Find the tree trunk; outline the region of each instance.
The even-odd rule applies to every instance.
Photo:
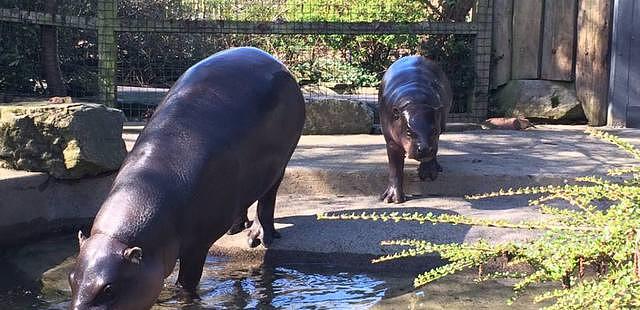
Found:
[[[58,56],[58,47],[57,28],[54,26],[41,25],[41,64],[44,78],[47,83],[47,91],[49,96],[65,96],[67,92],[66,87],[64,84]],[[45,12],[51,14],[57,14],[57,0],[50,0],[45,2]]]
[[[443,14],[448,20],[452,20],[458,22],[464,22],[466,17],[470,11],[474,6],[477,0],[458,0],[453,2],[447,1],[442,1]]]

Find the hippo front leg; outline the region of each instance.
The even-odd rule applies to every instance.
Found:
[[[249,229],[248,238],[248,243],[250,247],[255,247],[262,243],[265,248],[268,248],[272,243],[274,238],[280,238],[281,236],[276,230],[274,224],[274,218],[275,204],[277,191],[282,180],[284,173],[279,179],[265,195],[258,200],[258,203],[256,217]]]
[[[403,189],[404,160],[405,154],[404,149],[391,141],[387,141],[387,150],[389,169],[389,180],[388,186],[384,193],[380,196],[380,200],[388,203],[392,202],[397,203],[402,203],[406,200]]]
[[[199,299],[197,292],[197,287],[202,275],[203,268],[208,252],[209,246],[205,245],[198,246],[191,246],[180,250],[179,265],[179,270],[177,284],[181,290],[181,299],[187,302]]]

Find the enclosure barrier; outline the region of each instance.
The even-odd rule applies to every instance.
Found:
[[[328,40],[336,36],[341,36],[348,39],[361,38],[371,35],[379,36],[394,35],[421,38],[421,44],[438,35],[470,39],[472,49],[473,69],[469,70],[472,81],[463,83],[470,89],[468,98],[461,97],[463,102],[449,115],[452,121],[482,121],[487,115],[491,50],[492,0],[477,0],[473,6],[470,21],[409,21],[399,22],[391,20],[342,21],[338,20],[285,20],[278,18],[274,20],[248,20],[241,18],[213,14],[215,7],[207,7],[207,3],[216,1],[194,1],[193,5],[203,9],[202,13],[191,16],[173,16],[167,11],[164,16],[122,16],[122,0],[96,0],[96,16],[68,16],[57,14],[52,14],[17,8],[0,8],[0,22],[20,24],[43,25],[96,31],[98,56],[97,76],[98,92],[97,101],[112,106],[118,102],[118,85],[130,84],[124,68],[128,63],[118,57],[127,57],[124,50],[119,50],[119,35],[149,35],[153,34],[187,36],[189,35],[206,36],[212,40],[234,41],[225,36],[244,36],[254,41],[262,36],[277,39],[295,37],[311,39],[303,36],[322,36]],[[181,65],[166,76],[166,84],[175,79],[189,64]],[[353,51],[334,51],[329,52],[341,55],[350,61]],[[164,88],[157,88],[153,85],[145,85],[150,92],[156,91],[161,94]],[[171,0],[170,3],[187,1]],[[402,52],[395,51],[395,54],[402,55]],[[340,20],[340,12],[335,14]],[[153,66],[152,62],[143,66]],[[380,75],[379,70],[373,72]]]

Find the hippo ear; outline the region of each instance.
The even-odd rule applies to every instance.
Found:
[[[81,230],[79,230],[78,233],[77,237],[78,239],[79,245],[81,248],[87,239],[86,235],[85,237]]]
[[[401,113],[399,109],[395,107],[393,107],[392,110],[392,114],[393,120],[397,120],[401,117]]]
[[[124,250],[123,255],[124,258],[129,261],[135,264],[140,264],[140,263],[142,259],[142,249],[139,247],[132,247]]]

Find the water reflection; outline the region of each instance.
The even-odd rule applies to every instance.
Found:
[[[209,257],[205,266],[203,278],[200,284],[199,293],[202,299],[197,305],[182,305],[174,298],[175,294],[167,299],[166,294],[172,290],[165,290],[156,309],[176,308],[189,309],[218,309],[222,308],[243,309],[268,308],[323,309],[353,309],[368,308],[383,298],[386,291],[385,281],[362,274],[356,274],[334,270],[329,266],[308,265],[296,266],[261,266],[254,268],[243,266],[236,266],[223,258]],[[174,273],[166,283],[172,283],[176,280]]]
[[[356,268],[363,264],[369,265],[368,261],[348,263],[341,258],[332,257],[338,264],[312,258],[280,253],[273,257],[284,258],[284,261],[243,255],[224,257],[208,255],[199,289],[201,300],[194,304],[185,304],[178,301],[175,283],[177,276],[177,267],[167,280],[154,310],[181,309],[268,309],[273,308],[296,309],[361,309],[370,307],[400,287],[409,287],[412,279],[408,274],[384,273]],[[77,251],[77,243],[74,236],[66,235],[52,238],[0,253],[0,310],[45,309],[68,309],[70,292],[66,277],[73,264],[73,257]]]

